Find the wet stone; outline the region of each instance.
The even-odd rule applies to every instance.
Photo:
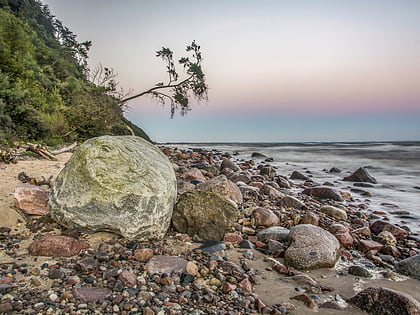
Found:
[[[372,274],[365,268],[360,266],[354,265],[352,266],[350,266],[348,271],[349,273],[349,274],[360,277],[371,278],[372,276]]]

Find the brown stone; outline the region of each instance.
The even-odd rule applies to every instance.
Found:
[[[136,276],[132,271],[128,270],[124,270],[120,273],[119,278],[122,282],[123,282],[125,286],[129,287],[133,287],[137,284],[137,280]]]
[[[334,233],[335,237],[339,240],[341,247],[347,248],[352,246],[354,242],[354,240],[350,233],[346,231],[344,232],[340,232]]]
[[[278,225],[280,221],[277,215],[276,215],[270,210],[263,208],[256,208],[251,214],[251,216],[255,219],[257,227],[258,226],[269,227],[273,226]]]
[[[199,169],[195,168],[192,168],[181,174],[180,178],[182,179],[189,180],[198,180],[205,181],[206,179],[203,174]]]
[[[371,222],[370,223],[370,229],[373,233],[378,234],[383,231],[388,231],[392,233],[395,237],[397,240],[401,240],[407,238],[408,234],[407,231],[395,225],[385,221],[381,220],[376,220]]]
[[[185,270],[186,268],[186,273],[188,273],[194,275],[194,276],[198,274],[198,268],[196,264],[194,262],[190,261],[186,264]]]
[[[139,249],[135,250],[134,255],[135,260],[142,262],[146,262],[150,260],[153,256],[154,254],[153,249],[147,248],[142,248],[144,249]]]
[[[226,242],[235,243],[233,244],[238,244],[242,242],[243,241],[243,237],[242,237],[241,233],[235,232],[233,233],[226,233],[224,236],[223,240]]]
[[[49,193],[44,189],[42,187],[29,184],[21,184],[15,188],[13,195],[14,201],[15,206],[21,210],[28,214],[35,215],[45,215],[49,213],[48,209],[48,205]]]
[[[371,231],[370,231],[369,227],[365,226],[366,227],[363,227],[356,229],[352,231],[352,234],[360,236],[369,236],[371,235]]]
[[[89,247],[89,244],[83,241],[72,238],[71,237],[55,235],[46,235],[30,244],[28,248],[30,254],[34,256],[64,257],[69,257],[77,255],[81,250]]]
[[[279,200],[278,205],[279,206],[283,208],[284,208],[303,209],[307,207],[305,205],[303,202],[296,198],[292,196],[284,196],[283,198]]]
[[[310,308],[315,308],[316,304],[316,303],[312,298],[305,294],[301,294],[290,298],[290,299],[294,299],[300,301],[302,301],[305,305],[306,306]]]
[[[366,251],[374,250],[378,251],[382,249],[384,246],[384,245],[375,241],[367,240],[360,240],[359,242],[358,249],[363,252],[368,252]]]
[[[243,279],[239,284],[239,286],[244,292],[248,293],[252,292],[252,286],[251,281],[247,278]]]
[[[301,193],[311,196],[322,199],[330,199],[338,201],[342,201],[343,199],[340,193],[335,189],[331,187],[325,186],[316,186],[318,187],[313,187],[307,188]]]
[[[81,260],[77,263],[77,268],[83,273],[90,273],[96,271],[99,265],[97,261],[97,260],[92,257],[88,257]]]
[[[74,297],[75,298],[85,303],[92,302],[94,302],[105,299],[111,296],[112,292],[111,290],[107,288],[97,287],[74,287],[72,293]]]
[[[196,188],[199,190],[216,193],[220,195],[226,199],[234,201],[238,205],[242,204],[243,200],[242,194],[240,190],[237,185],[228,179],[227,179],[225,175],[220,175],[209,180],[203,183],[198,184]]]
[[[300,224],[311,224],[317,226],[319,225],[319,217],[316,213],[309,211],[303,215],[301,219]]]
[[[234,284],[228,282],[224,282],[221,288],[222,292],[225,293],[225,294],[235,290],[237,286]]]

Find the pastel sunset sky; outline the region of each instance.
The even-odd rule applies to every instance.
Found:
[[[351,0],[232,0],[228,1],[180,0],[70,0],[43,0],[54,14],[77,35],[79,41],[91,40],[90,64],[92,69],[100,63],[116,70],[121,87],[134,93],[143,91],[166,79],[165,66],[154,54],[163,46],[173,49],[176,59],[186,54],[184,48],[194,40],[201,46],[204,60],[203,66],[210,89],[208,103],[192,104],[192,111],[183,117],[170,118],[169,107],[163,107],[154,100],[148,97],[131,101],[127,117],[140,126],[156,141],[169,142],[260,142],[420,140],[420,0]]]

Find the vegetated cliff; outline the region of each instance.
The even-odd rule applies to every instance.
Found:
[[[143,130],[125,119],[114,81],[109,81],[105,84],[93,83],[87,61],[91,42],[78,42],[76,36],[51,13],[48,7],[37,0],[0,0],[0,141],[28,140],[43,141],[49,144],[85,139],[105,134],[114,135],[135,134],[150,140]]]

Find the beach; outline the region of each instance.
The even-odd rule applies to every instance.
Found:
[[[311,186],[300,180],[289,180],[291,187],[274,189],[297,198],[307,205],[301,209],[280,208],[275,198],[259,192],[257,196],[246,198],[240,208],[244,214],[239,220],[232,232],[255,244],[249,248],[243,248],[236,240],[225,238],[224,249],[208,254],[196,249],[203,245],[198,240],[179,233],[171,227],[164,240],[152,242],[133,244],[114,234],[102,232],[87,234],[66,230],[45,216],[25,215],[15,209],[13,199],[13,190],[21,183],[17,178],[21,172],[38,179],[53,176],[53,181],[72,153],[57,154],[57,161],[39,159],[21,160],[16,164],[1,164],[0,203],[0,220],[3,232],[0,262],[2,269],[2,294],[1,310],[16,313],[76,314],[102,312],[125,314],[167,314],[188,313],[192,314],[195,307],[207,313],[244,314],[250,312],[280,314],[282,310],[295,314],[365,314],[361,310],[344,302],[367,287],[384,287],[410,295],[419,302],[420,296],[417,280],[393,272],[391,263],[376,259],[376,253],[370,256],[358,251],[357,240],[370,237],[359,237],[353,233],[355,229],[350,217],[362,209],[350,206],[359,202],[347,199],[333,203],[347,208],[348,220],[337,220],[319,212],[320,204],[314,197],[302,195],[302,190]],[[305,270],[290,268],[279,272],[276,261],[284,266],[284,250],[272,251],[268,248],[270,241],[260,242],[253,237],[264,228],[250,221],[249,209],[263,207],[277,214],[281,219],[278,225],[289,228],[301,222],[308,208],[316,213],[324,230],[336,223],[342,224],[350,229],[355,240],[354,245],[347,247],[334,267]],[[217,176],[210,171],[210,166],[218,165],[227,157],[250,174],[259,175],[262,168],[275,163],[266,150],[259,148],[260,157],[252,159],[248,151],[234,150],[230,153],[209,148],[177,148],[172,146],[161,148],[177,167],[178,195],[195,188],[186,184],[194,178],[181,179],[182,175],[201,164],[202,175],[207,179]],[[135,257],[136,251],[145,248],[153,248],[153,255],[168,255],[182,257],[194,263],[197,269],[194,282],[190,285],[181,284],[175,275],[165,283],[145,274],[144,263]],[[70,235],[86,242],[90,247],[74,258],[50,257],[37,258],[29,254],[28,246],[43,235]],[[252,281],[251,302],[245,303],[238,293],[234,294],[222,284],[230,277],[229,283],[238,288],[243,275],[229,274],[222,270],[226,260],[242,267],[248,266],[252,272],[246,271]],[[74,288],[82,286],[111,288],[110,295],[96,303],[82,302],[76,298]],[[406,257],[420,253],[413,236],[408,244],[406,239],[398,241],[398,246]],[[136,280],[134,285],[129,285],[117,274],[106,277],[113,270],[129,270]],[[348,274],[348,268],[353,265],[360,265],[368,270],[370,277]],[[94,257],[97,265],[92,271],[80,269],[87,257]],[[316,304],[308,306],[298,299],[290,299],[305,293]],[[327,301],[331,301],[342,310],[318,307]],[[192,296],[179,297],[180,289],[192,292]],[[63,274],[58,277],[52,276],[51,270],[60,269]],[[265,177],[259,177],[260,183],[266,184],[272,179]],[[114,285],[120,280],[124,283],[121,290]],[[211,261],[216,261],[214,271],[210,270]],[[277,175],[291,176],[277,169]],[[316,172],[310,177],[316,182]],[[194,293],[203,296],[195,300]],[[221,172],[229,178],[229,171]],[[146,298],[150,293],[155,299]],[[302,164],[297,168],[304,172]],[[355,160],[355,165],[364,166]],[[255,301],[261,301],[260,308]],[[163,309],[167,313],[158,313]]]

